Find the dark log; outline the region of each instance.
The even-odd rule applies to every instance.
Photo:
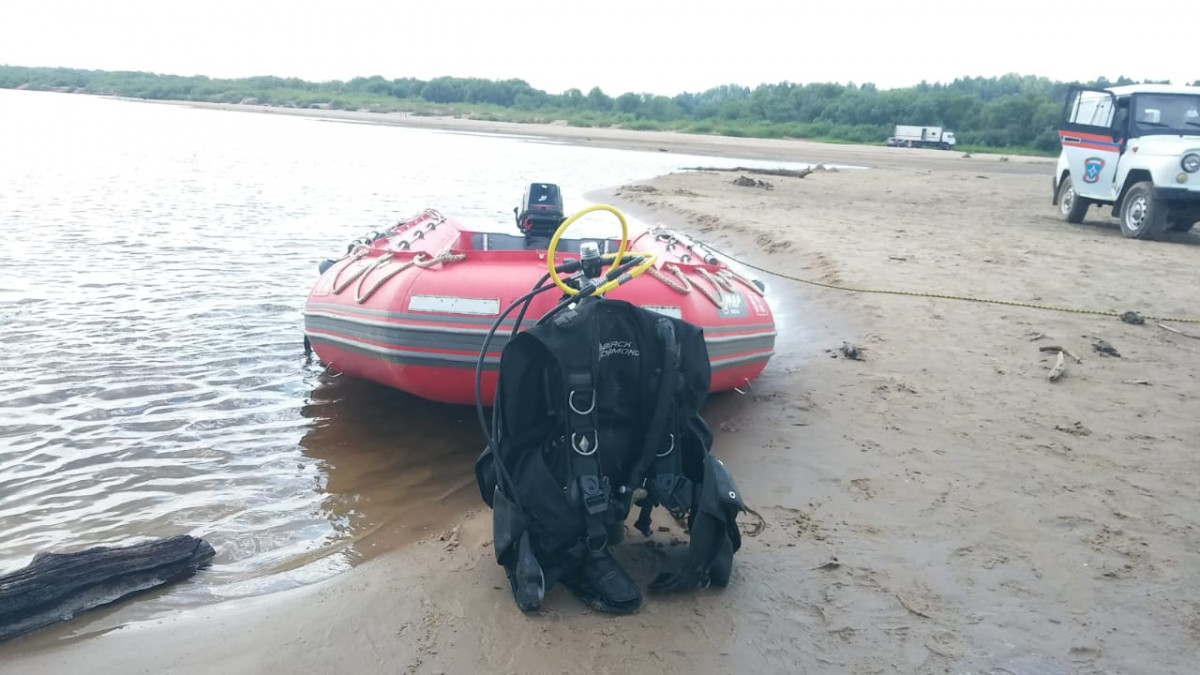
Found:
[[[138,543],[123,547],[97,547],[73,553],[43,553],[36,555],[28,566],[0,578],[0,641],[61,621],[69,620],[77,614],[115,601],[126,596],[190,576],[214,557],[214,548],[203,540],[186,534]]]
[[[773,169],[742,167],[727,168],[717,167],[692,167],[686,170],[717,172],[733,172],[782,177],[786,177],[803,178],[815,172],[815,168],[806,168],[801,170],[781,169]],[[827,170],[821,165],[817,165],[822,167],[820,170]]]

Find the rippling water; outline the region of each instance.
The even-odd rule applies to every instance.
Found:
[[[175,602],[259,593],[327,577],[367,555],[433,528],[478,499],[471,468],[482,442],[470,408],[437,405],[366,383],[326,378],[302,355],[302,305],[320,259],[341,254],[347,241],[430,206],[482,228],[508,228],[525,182],[551,180],[563,184],[569,211],[583,206],[582,193],[716,159],[584,148],[523,140],[121,101],[73,95],[0,90],[0,378],[0,574],[21,567],[38,551],[65,551],[187,532],[207,539],[218,551],[212,570],[171,595]]]

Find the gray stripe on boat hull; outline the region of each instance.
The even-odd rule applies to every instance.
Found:
[[[310,335],[309,340],[315,344],[327,344],[399,365],[405,365],[472,370],[476,367],[477,357],[462,355],[439,354],[368,345],[334,336]],[[774,355],[773,351],[751,354],[713,362],[711,368],[715,372],[749,363],[768,361]],[[490,357],[485,358],[484,371],[498,371],[499,357]]]
[[[359,322],[311,316],[306,318],[305,324],[310,340],[314,338],[310,331],[334,332],[351,339],[376,343],[402,348],[431,348],[478,353],[482,347],[486,331],[461,333],[450,331],[434,331],[423,328],[417,329],[379,323],[367,325]],[[509,330],[496,332],[488,348],[499,351],[507,344]],[[331,337],[323,334],[315,337]]]
[[[328,315],[323,312],[335,311],[346,314],[368,317],[432,323],[477,324],[490,327],[496,318],[429,313],[396,312],[349,306],[336,303],[311,302],[306,304],[304,315]],[[762,323],[703,327],[706,333],[717,333],[770,330],[774,329],[774,323]],[[513,319],[506,319],[502,326],[512,327]]]
[[[773,350],[769,352],[751,354],[719,361],[711,364],[712,371],[716,372],[736,366],[739,366],[747,363],[762,362],[768,361],[774,354]]]
[[[438,354],[365,344],[349,339],[334,336],[309,334],[309,341],[314,344],[328,344],[392,363],[403,365],[424,366],[445,368],[468,369],[472,370],[476,367],[478,356],[448,354]],[[484,370],[493,371],[498,369],[499,357],[490,356],[485,359]]]
[[[461,332],[453,330],[431,330],[427,327],[413,328],[388,322],[309,315],[305,320],[306,331],[311,339],[334,339],[328,333],[337,333],[343,340],[374,343],[378,345],[362,344],[364,348],[370,349],[379,345],[401,349],[408,348],[440,349],[473,353],[477,354],[482,347],[486,331],[465,329]],[[710,358],[714,359],[725,355],[774,348],[776,332],[709,338],[705,341]],[[501,351],[509,339],[507,331],[498,331],[489,345],[489,350]],[[309,331],[322,331],[317,336]]]

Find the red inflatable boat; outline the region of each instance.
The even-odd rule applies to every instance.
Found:
[[[337,372],[386,385],[434,401],[457,404],[475,403],[475,373],[483,342],[504,310],[549,276],[548,253],[560,268],[578,269],[582,258],[600,251],[611,268],[621,264],[614,257],[626,239],[625,258],[646,261],[606,286],[606,297],[624,300],[692,323],[703,328],[712,367],[711,392],[741,387],[758,377],[773,354],[776,327],[761,285],[736,273],[709,250],[678,232],[657,228],[618,239],[560,237],[568,223],[591,209],[615,212],[625,230],[625,219],[612,207],[596,206],[562,219],[557,185],[531,184],[517,219],[518,235],[473,231],[432,209],[352,244],[341,260],[326,261],[304,307],[306,341],[322,362]],[[523,319],[510,313],[498,326],[483,362],[482,395],[484,405],[491,405],[500,354],[514,324]],[[527,328],[559,302],[565,293],[552,291],[531,298],[521,325]],[[582,274],[554,274],[556,283],[568,293],[586,280]]]

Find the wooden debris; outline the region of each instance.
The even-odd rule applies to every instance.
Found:
[[[750,178],[746,176],[740,176],[733,180],[733,184],[745,187],[754,187],[769,190],[773,190],[774,186],[769,182],[758,179]]]
[[[1150,382],[1146,380],[1125,380],[1121,383],[1126,384],[1151,386]]]
[[[1054,382],[1060,379],[1065,373],[1066,365],[1064,353],[1063,351],[1059,351],[1055,365],[1048,374],[1049,381]]]
[[[1070,357],[1078,364],[1082,364],[1082,359],[1077,355],[1068,349],[1058,345],[1049,345],[1038,348],[1040,352],[1056,352]]]
[[[618,191],[641,193],[656,193],[660,191],[657,188],[651,185],[641,184],[633,184],[622,186]]]
[[[1160,322],[1156,325],[1163,329],[1180,335],[1188,338],[1200,340],[1200,335],[1189,333],[1172,327]]]
[[[894,595],[902,606],[911,613],[922,618],[931,619],[930,614],[915,607],[912,602],[908,600],[898,593],[894,593]]]
[[[772,169],[741,167],[726,168],[714,167],[692,167],[685,170],[718,172],[716,171],[744,173],[782,177],[804,178],[814,172],[817,169],[809,168],[800,170],[780,169]],[[821,164],[821,170],[826,170]]]
[[[214,557],[214,548],[203,540],[186,534],[173,537],[153,540],[124,547],[97,547],[73,553],[43,553],[36,555],[28,566],[0,578],[0,641],[61,621],[69,620],[77,614],[115,601],[131,594],[190,576]]]
[[[1112,345],[1101,339],[1096,339],[1092,346],[1095,351],[1103,355],[1120,358],[1120,354]]]

